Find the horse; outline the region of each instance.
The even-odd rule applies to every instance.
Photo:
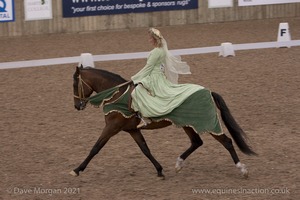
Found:
[[[105,126],[99,138],[92,148],[85,160],[75,169],[69,173],[74,176],[79,176],[80,172],[83,172],[89,163],[93,158],[105,145],[111,137],[122,131],[128,132],[135,141],[143,153],[153,164],[157,172],[157,176],[164,179],[163,169],[159,162],[154,158],[141,132],[141,129],[137,129],[137,125],[140,123],[140,119],[134,113],[129,117],[125,117],[119,112],[110,112],[105,115]],[[76,68],[73,78],[74,105],[77,110],[84,110],[89,100],[88,98],[95,92],[98,93],[114,87],[119,86],[119,92],[106,102],[112,103],[124,93],[127,89],[128,85],[133,85],[133,83],[124,79],[119,75],[105,70],[88,67],[83,68],[82,66]],[[248,138],[242,129],[235,120],[221,95],[214,92],[211,92],[216,107],[220,110],[221,118],[236,144],[243,153],[247,155],[257,155],[247,143]],[[196,131],[190,127],[186,126],[187,127],[182,127],[189,138],[191,143],[190,147],[179,156],[176,161],[175,168],[176,172],[179,172],[183,167],[184,161],[198,148],[204,143]],[[232,139],[226,136],[225,133],[217,135],[209,133],[228,150],[236,166],[244,177],[248,178],[248,170],[245,164],[241,163],[233,145]],[[143,129],[158,129],[173,125],[169,120],[163,120],[158,122],[153,122],[142,128]]]

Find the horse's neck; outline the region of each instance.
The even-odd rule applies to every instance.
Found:
[[[96,77],[92,82],[93,86],[92,87],[96,93],[98,93],[114,87],[123,83],[121,82],[107,81],[107,79],[103,78]]]
[[[106,76],[106,74],[100,71],[97,71],[89,70],[87,71],[86,72],[88,77],[90,77],[89,80],[92,87],[95,92],[98,93],[106,90],[121,84],[126,81],[119,80],[121,79],[112,80],[112,78]]]
[[[97,82],[96,82],[93,87],[93,90],[94,88],[95,92],[99,93],[97,92],[101,92],[110,88],[117,86],[117,84],[105,84]]]
[[[98,93],[101,92],[116,86],[118,85],[118,83],[114,83],[102,82],[96,81],[93,86],[93,88],[97,94]]]

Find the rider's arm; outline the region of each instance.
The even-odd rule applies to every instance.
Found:
[[[156,48],[152,50],[147,60],[147,62],[146,64],[138,73],[131,77],[131,80],[136,84],[140,82],[141,82],[141,80],[149,75],[153,69],[153,68],[159,59],[161,55],[159,50],[160,49]]]

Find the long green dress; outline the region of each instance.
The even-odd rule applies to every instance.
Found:
[[[174,84],[169,81],[166,77],[164,73],[164,69],[165,51],[161,48],[154,48],[150,53],[147,59],[147,62],[143,69],[142,69],[135,75],[131,77],[133,82],[138,85],[132,93],[132,103],[131,107],[136,111],[140,112],[143,117],[156,117],[163,116],[169,113],[174,109],[179,106],[191,95],[197,91],[205,88],[199,85],[191,84]]]

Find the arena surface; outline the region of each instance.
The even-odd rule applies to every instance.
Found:
[[[79,177],[73,177],[68,174],[83,161],[96,141],[104,126],[103,110],[91,107],[79,112],[73,108],[72,77],[76,64],[28,68],[0,70],[0,103],[1,160],[0,199],[116,199],[262,199],[299,199],[299,170],[300,158],[299,154],[300,88],[300,47],[236,51],[236,57],[219,58],[217,53],[186,56],[182,58],[189,63],[193,74],[181,77],[179,82],[200,84],[222,95],[226,101],[234,116],[247,134],[254,149],[260,156],[249,157],[243,154],[235,146],[241,161],[247,165],[250,173],[248,179],[244,179],[234,164],[228,152],[215,140],[209,135],[201,135],[205,144],[189,157],[182,171],[176,175],[174,168],[176,158],[190,145],[189,139],[182,129],[171,126],[162,130],[142,131],[153,154],[164,168],[166,180],[159,180],[156,176],[156,170],[142,153],[129,134],[122,132],[112,138]],[[101,54],[150,51],[152,47],[148,44],[147,29],[136,29],[87,33],[0,38],[0,62],[76,56],[87,51],[95,55]],[[279,22],[289,22],[292,39],[300,40],[300,18],[282,19],[165,27],[160,29],[167,40],[170,49],[216,46],[224,42],[231,42],[235,44],[276,41]],[[118,74],[128,79],[145,65],[145,59],[95,63],[98,68],[104,69]]]

